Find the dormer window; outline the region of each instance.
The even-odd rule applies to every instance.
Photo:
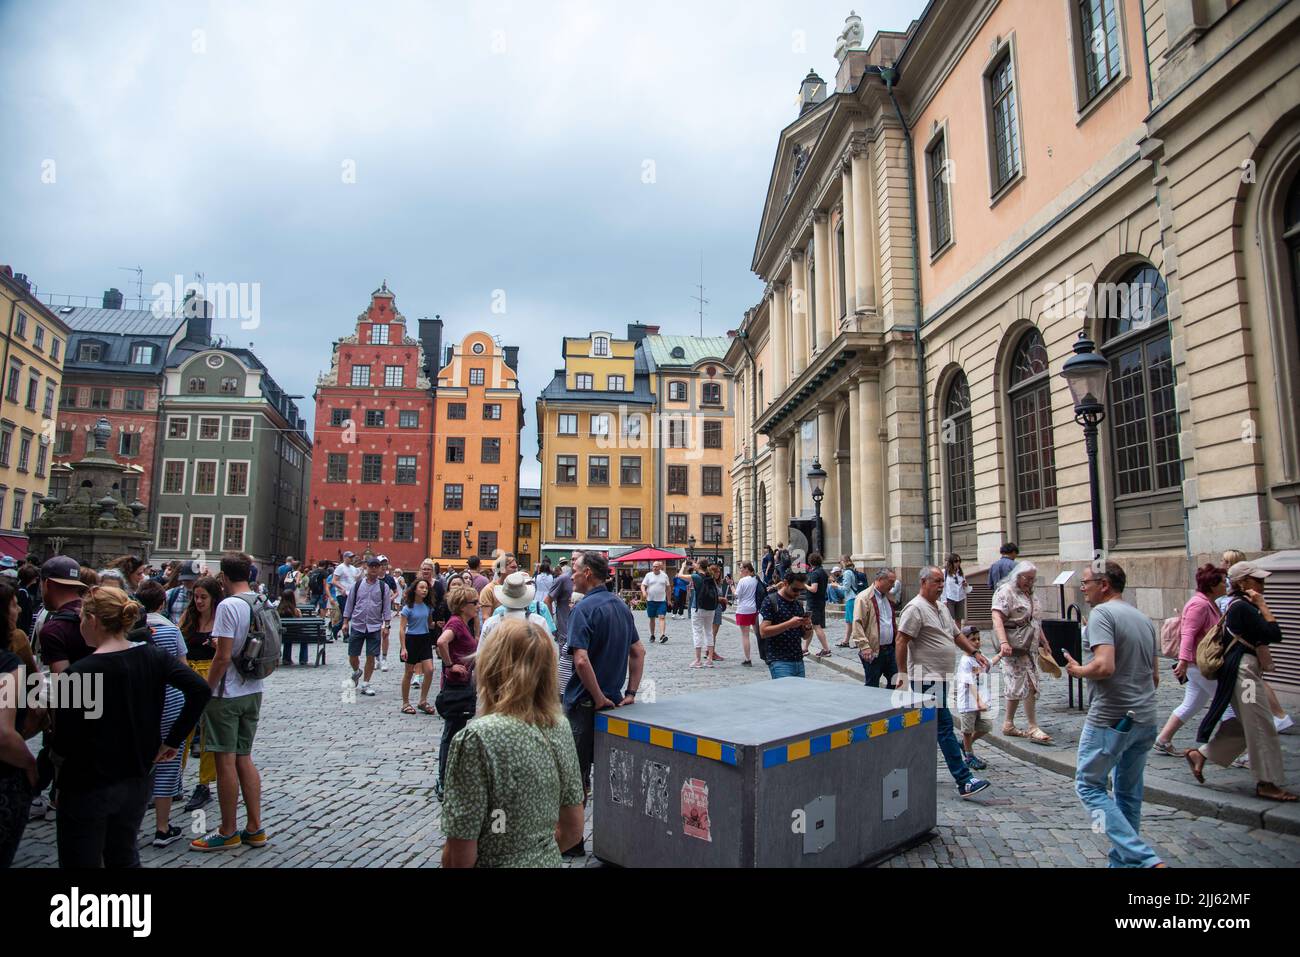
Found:
[[[147,365],[154,361],[154,346],[149,344],[136,344],[132,346],[131,355],[131,364]]]
[[[593,356],[605,357],[609,356],[609,338],[604,336],[597,336],[593,338],[593,348],[592,352]]]
[[[103,344],[98,342],[84,342],[79,345],[78,354],[78,362],[97,362],[101,361],[103,353]]]

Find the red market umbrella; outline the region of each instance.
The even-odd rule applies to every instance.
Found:
[[[678,561],[684,559],[686,556],[661,550],[653,547],[646,547],[611,560],[610,564],[617,564],[660,561]]]

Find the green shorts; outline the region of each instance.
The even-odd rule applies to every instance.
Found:
[[[206,737],[205,748],[214,753],[234,753],[238,755],[247,755],[251,753],[260,713],[262,692],[231,698],[211,698],[204,712],[203,719]]]

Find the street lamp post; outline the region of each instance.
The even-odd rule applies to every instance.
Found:
[[[1105,416],[1104,396],[1110,368],[1108,361],[1095,351],[1095,344],[1084,331],[1080,333],[1073,347],[1075,354],[1065,362],[1061,375],[1067,380],[1074,403],[1075,421],[1083,427],[1089,470],[1094,560],[1099,560],[1104,552],[1102,529],[1101,498],[1098,459],[1098,428]]]
[[[813,550],[818,553],[822,552],[821,505],[824,497],[827,473],[821,466],[819,460],[815,459],[807,475],[814,504],[815,516]]]
[[[688,559],[694,560],[694,551],[696,543],[696,539],[692,534],[688,539]]]

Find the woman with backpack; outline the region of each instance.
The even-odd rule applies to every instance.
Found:
[[[1173,712],[1155,741],[1152,750],[1170,756],[1180,756],[1183,752],[1172,747],[1172,739],[1179,729],[1213,699],[1218,682],[1203,677],[1195,663],[1197,643],[1219,621],[1221,614],[1216,600],[1227,593],[1227,579],[1225,569],[1207,563],[1196,571],[1196,589],[1178,617],[1179,645],[1176,663],[1173,668],[1175,678],[1185,686],[1184,700]]]
[[[697,571],[691,575],[691,587],[693,591],[695,608],[691,615],[691,623],[695,658],[690,668],[713,667],[715,658],[712,625],[715,613],[719,605],[719,595],[717,583],[710,569],[701,562],[697,567]]]
[[[1218,684],[1208,713],[1197,731],[1198,747],[1184,753],[1192,773],[1198,782],[1204,783],[1203,770],[1208,761],[1227,768],[1245,750],[1250,757],[1250,767],[1256,781],[1256,797],[1285,803],[1296,802],[1298,796],[1284,789],[1283,757],[1276,727],[1265,695],[1259,694],[1262,674],[1274,668],[1269,646],[1282,640],[1281,628],[1263,596],[1268,571],[1251,562],[1242,561],[1229,568],[1230,602],[1217,635],[1223,658],[1214,676]],[[1230,702],[1235,716],[1224,717]]]

